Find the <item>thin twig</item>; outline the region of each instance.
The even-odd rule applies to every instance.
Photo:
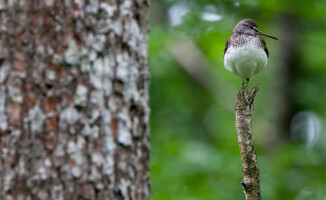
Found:
[[[236,124],[238,139],[240,150],[242,162],[243,175],[244,177],[241,183],[243,186],[245,195],[247,200],[261,200],[260,186],[259,179],[259,170],[257,164],[257,158],[254,143],[252,129],[252,106],[256,95],[259,89],[259,83],[254,87],[253,87],[249,94],[249,87],[247,81],[242,84],[241,90],[239,91],[238,98],[235,110],[236,110]]]

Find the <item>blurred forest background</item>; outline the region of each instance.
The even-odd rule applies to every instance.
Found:
[[[232,33],[233,28],[241,19],[250,18],[256,21],[261,31],[279,38],[278,42],[265,37],[270,53],[267,68],[250,81],[251,86],[260,81],[261,86],[256,99],[253,120],[253,129],[261,177],[262,197],[266,200],[321,200],[326,199],[326,135],[325,131],[326,119],[326,1],[320,0],[303,1],[263,0],[232,1],[204,0],[152,0],[151,5],[151,21],[149,39],[150,66],[152,75],[151,86],[151,137],[152,147],[151,162],[152,200],[207,200],[244,199],[243,189],[240,183],[242,179],[241,162],[235,126],[234,109],[237,93],[241,86],[241,80],[223,67],[223,50],[227,39]]]

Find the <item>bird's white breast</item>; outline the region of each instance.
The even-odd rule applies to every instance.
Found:
[[[243,79],[249,79],[255,74],[261,71],[266,67],[267,61],[267,56],[264,50],[264,49],[257,45],[256,41],[252,41],[237,47],[230,46],[225,54],[224,59],[224,64],[226,69],[227,69],[236,75]]]

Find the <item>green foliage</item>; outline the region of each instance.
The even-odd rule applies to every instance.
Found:
[[[299,2],[293,1],[270,0],[262,1],[254,0],[238,1],[186,0],[182,1],[168,0],[152,0],[153,11],[149,37],[149,60],[152,74],[151,87],[151,137],[152,147],[151,162],[152,200],[205,200],[244,199],[243,191],[240,182],[242,177],[240,156],[234,121],[234,109],[237,92],[241,85],[241,80],[225,69],[223,65],[223,51],[225,43],[236,23],[243,18],[253,18],[263,32],[279,37],[279,41],[266,39],[271,54],[267,68],[251,80],[251,84],[261,81],[261,88],[256,98],[256,107],[253,118],[253,128],[258,155],[258,160],[261,173],[262,197],[267,200],[284,199],[309,200],[315,199],[319,200],[326,199],[326,137],[325,133],[326,105],[326,59],[325,55],[326,37],[326,3],[320,0],[304,1]],[[199,64],[196,73],[190,73],[189,70],[171,50],[171,44],[183,45],[179,38],[185,38],[192,43],[194,48],[189,52],[199,52]],[[287,43],[287,29],[281,26],[286,17],[295,22],[291,37],[297,41],[292,49],[296,51],[285,65],[283,61],[287,52],[281,51]],[[178,24],[172,27],[169,21],[169,13],[177,4],[187,11]],[[202,20],[204,13],[215,14],[215,21]],[[210,77],[203,81],[196,76],[205,70]],[[188,60],[186,51],[183,57]]]

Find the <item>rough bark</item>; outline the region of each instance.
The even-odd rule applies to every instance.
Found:
[[[147,61],[148,0],[9,0],[0,2],[0,130],[1,134],[0,141],[0,199],[31,199],[35,200],[64,199],[77,199],[144,200],[149,199],[149,132],[148,121],[149,115],[148,100],[149,72]]]
[[[248,82],[244,82],[240,91],[239,92],[235,110],[236,110],[236,124],[238,139],[242,161],[243,179],[241,183],[244,189],[246,200],[261,200],[260,186],[259,179],[259,170],[257,164],[257,159],[256,152],[254,144],[252,128],[252,108],[255,96],[258,90],[258,84],[249,91],[248,87]]]

